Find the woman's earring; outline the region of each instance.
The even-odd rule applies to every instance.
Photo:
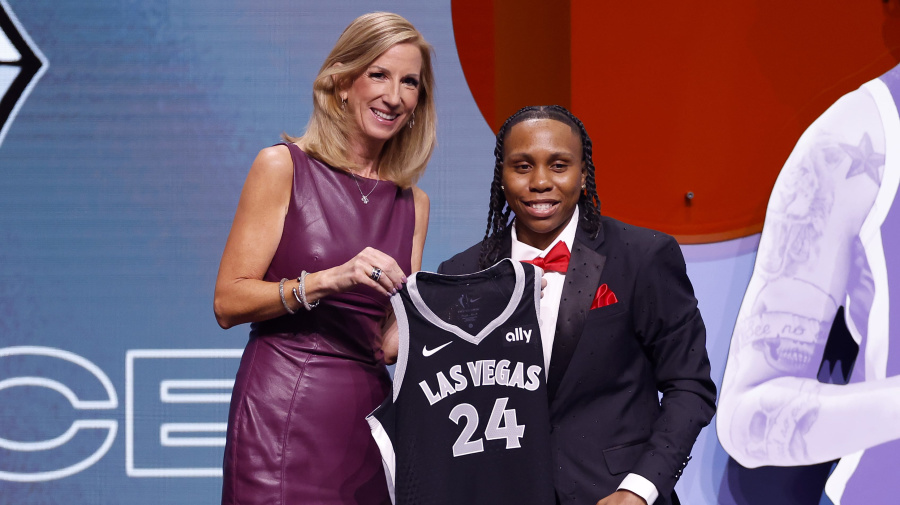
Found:
[[[342,111],[345,111],[346,106],[347,102],[347,98],[346,97],[342,97],[341,108]]]
[[[586,190],[586,184],[583,184],[582,186],[582,190]]]
[[[505,191],[505,186],[503,185],[499,186],[501,187],[501,190]]]
[[[408,122],[408,126],[411,130],[412,129],[415,123],[415,112],[413,111],[410,119]]]

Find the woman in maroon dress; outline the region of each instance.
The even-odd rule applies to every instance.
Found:
[[[422,174],[436,143],[431,47],[410,23],[394,13],[371,13],[356,19],[347,27],[323,65],[314,84],[314,111],[303,137],[285,137],[286,143],[261,150],[247,177],[220,266],[215,293],[215,317],[223,328],[251,321],[250,338],[243,355],[233,391],[224,460],[223,504],[381,504],[390,502],[379,454],[364,417],[382,401],[391,387],[381,350],[384,339],[396,334],[396,324],[389,316],[389,298],[406,280],[406,275],[420,268],[428,220],[429,198],[413,184]]]

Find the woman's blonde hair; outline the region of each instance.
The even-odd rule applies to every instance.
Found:
[[[396,14],[384,12],[374,12],[357,17],[343,32],[319,71],[313,87],[313,112],[303,137],[294,137],[284,134],[283,138],[291,143],[299,141],[307,154],[337,168],[348,169],[357,168],[349,157],[350,136],[354,130],[353,118],[342,110],[339,92],[360,75],[382,54],[397,44],[410,43],[419,48],[422,58],[418,104],[414,110],[414,124],[412,128],[404,126],[384,144],[378,163],[379,177],[391,181],[404,188],[412,186],[423,174],[436,143],[436,115],[433,97],[434,81],[431,59],[433,48],[409,21]]]

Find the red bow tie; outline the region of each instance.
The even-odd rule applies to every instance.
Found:
[[[545,257],[538,257],[532,260],[523,260],[523,262],[530,263],[541,268],[546,272],[557,272],[565,274],[568,268],[570,257],[570,253],[565,243],[561,240],[547,253]]]

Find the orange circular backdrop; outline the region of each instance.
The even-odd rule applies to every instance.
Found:
[[[468,85],[485,119],[496,132],[505,118],[523,106],[556,103],[567,107],[583,120],[593,141],[599,194],[605,214],[675,235],[683,243],[716,242],[760,232],[771,187],[792,147],[807,126],[840,96],[887,71],[900,60],[900,11],[895,0],[843,0],[828,2],[808,0],[762,0],[731,2],[622,2],[510,0],[452,0],[452,11],[456,44]]]

